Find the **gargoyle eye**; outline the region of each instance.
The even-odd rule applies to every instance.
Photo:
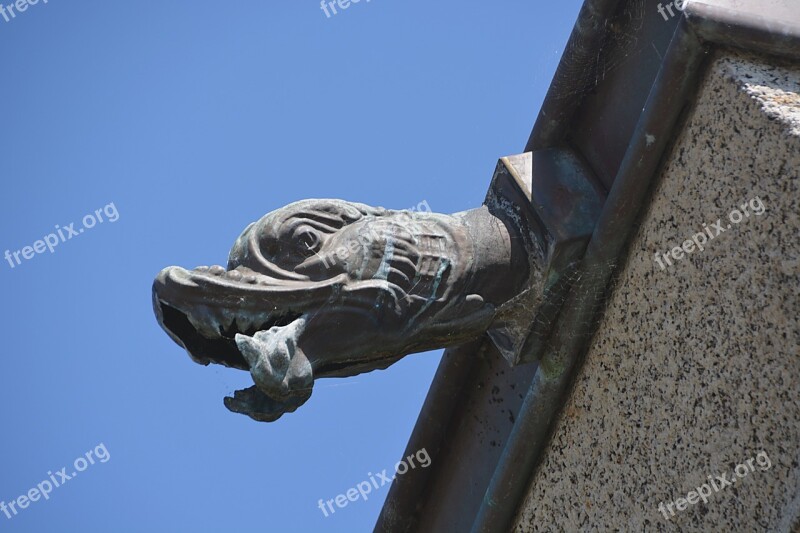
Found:
[[[300,243],[304,249],[313,252],[318,252],[321,245],[320,237],[317,232],[312,228],[308,226],[301,226],[295,230],[293,237],[294,237],[295,241]]]

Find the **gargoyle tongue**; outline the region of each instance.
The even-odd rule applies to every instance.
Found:
[[[310,398],[314,380],[312,366],[298,345],[306,324],[304,315],[285,326],[276,326],[264,331],[260,331],[251,336],[239,333],[234,337],[237,347],[249,366],[252,377],[258,390],[274,402],[269,402],[270,417],[280,413],[293,411]],[[226,405],[230,410],[254,416],[264,408],[264,398],[249,389],[246,391],[238,391],[233,398],[226,398]]]

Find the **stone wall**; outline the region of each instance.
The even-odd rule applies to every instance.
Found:
[[[629,530],[634,531],[791,531],[800,514],[800,68],[729,52],[714,58],[692,112],[671,151],[635,235],[600,327],[518,518],[517,531]],[[711,491],[705,502],[689,493],[704,485]],[[732,482],[727,487],[717,476]]]

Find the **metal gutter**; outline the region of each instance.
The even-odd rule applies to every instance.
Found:
[[[446,350],[410,438],[404,456],[408,456],[423,448],[433,457],[442,457],[443,447],[451,430],[450,425],[451,421],[457,418],[455,413],[464,400],[464,384],[470,382],[470,375],[474,373],[476,366],[475,354],[481,351],[480,346],[490,344],[484,340]],[[420,515],[428,502],[438,462],[424,469],[414,469],[394,479],[374,531],[397,532],[415,531]]]
[[[575,88],[575,72],[582,72],[584,78],[594,78],[599,66],[600,56],[597,51],[604,49],[604,43],[608,37],[606,24],[616,10],[621,0],[587,0],[583,5],[545,98],[524,152],[555,147],[562,143],[567,134],[574,115],[587,92],[591,90],[593,86],[585,84]]]
[[[484,502],[472,530],[476,532],[506,531],[511,528],[532,476],[545,450],[553,425],[565,402],[572,380],[594,332],[603,299],[599,297],[607,291],[613,271],[626,247],[632,228],[645,203],[645,198],[667,145],[672,141],[670,136],[682,112],[689,107],[706,52],[701,43],[684,22],[680,25],[670,46],[639,122],[581,266],[582,276],[580,282],[574,286],[564,307],[550,343],[553,348],[542,360],[499,465],[484,498]]]

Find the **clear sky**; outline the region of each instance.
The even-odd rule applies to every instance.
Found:
[[[159,329],[151,309],[151,283],[162,267],[224,264],[231,245],[247,223],[292,201],[307,198],[339,198],[403,210],[425,201],[435,211],[450,213],[481,205],[497,158],[522,151],[580,7],[579,0],[539,1],[364,0],[328,18],[316,0],[135,2],[43,0],[0,22],[2,97],[0,101],[0,253],[11,252],[0,264],[2,356],[0,363],[0,502],[14,502],[64,467],[86,468],[47,496],[0,517],[0,532],[86,532],[371,531],[389,488],[384,486],[326,518],[317,506],[318,499],[332,499],[400,460],[442,353],[414,354],[387,370],[346,379],[319,381],[309,403],[273,424],[258,423],[224,409],[222,397],[252,384],[247,372],[197,365]],[[62,231],[51,253],[42,238]]]

